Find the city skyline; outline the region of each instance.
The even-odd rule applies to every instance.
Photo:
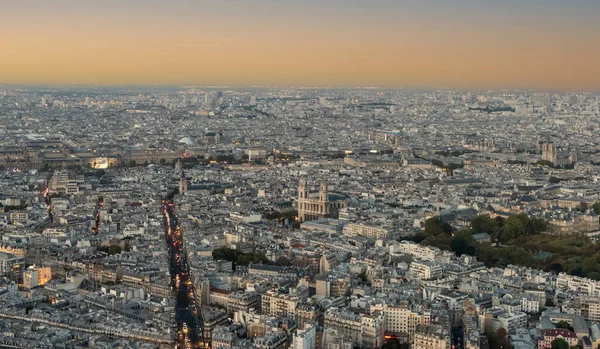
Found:
[[[382,1],[298,1],[276,2],[270,1],[130,2],[107,1],[88,3],[63,0],[48,4],[37,1],[13,3],[4,6],[0,29],[7,33],[0,40],[3,47],[0,84],[180,85],[361,86],[444,88],[530,88],[552,90],[600,90],[600,68],[596,63],[600,58],[600,49],[592,43],[600,41],[600,24],[593,19],[600,9],[600,4],[592,1],[530,1],[525,4],[515,1],[505,1],[500,4],[489,1]]]

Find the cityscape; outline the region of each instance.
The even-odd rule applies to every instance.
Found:
[[[384,0],[98,1],[34,0],[2,3],[0,71],[0,348],[193,349],[600,349],[600,52],[600,1]]]
[[[409,346],[413,348],[549,348],[557,337],[582,348],[595,348],[600,340],[600,223],[599,168],[600,95],[589,93],[542,93],[526,91],[464,92],[453,90],[413,91],[400,89],[244,88],[187,87],[164,89],[128,89],[54,87],[6,88],[1,91],[1,201],[1,344],[6,347],[183,348],[369,348]]]

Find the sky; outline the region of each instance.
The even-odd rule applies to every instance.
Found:
[[[423,87],[454,88],[528,88],[562,90],[600,90],[600,1],[596,0],[188,0],[0,0],[0,84],[82,84],[105,85],[133,84],[152,85],[263,85]]]

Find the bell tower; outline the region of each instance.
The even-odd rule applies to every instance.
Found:
[[[308,196],[307,181],[304,177],[300,181],[298,191],[299,199],[307,199]]]
[[[180,176],[179,189],[179,194],[184,194],[186,191],[187,193],[188,186],[188,182],[183,171],[182,171]]]
[[[323,203],[326,203],[328,199],[328,187],[326,183],[322,183],[320,186],[319,197],[319,201]]]

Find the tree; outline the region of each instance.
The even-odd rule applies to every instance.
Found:
[[[600,201],[596,202],[592,205],[592,207],[593,209],[596,214],[596,215],[600,215]]]
[[[449,224],[444,222],[440,217],[432,217],[425,222],[425,231],[426,235],[432,235],[434,236],[444,234],[448,235],[452,233],[452,228]]]
[[[163,166],[166,164],[166,160],[164,158],[160,158],[162,159],[159,159],[159,164]]]
[[[499,328],[496,332],[495,334],[498,348],[509,349],[513,346],[509,343],[507,331],[503,328]]]
[[[135,160],[130,160],[129,162],[129,166],[131,167],[135,167],[137,164]]]
[[[583,202],[581,202],[578,207],[578,210],[582,212],[584,212],[588,210],[589,206],[587,203]]]
[[[468,236],[464,234],[457,234],[452,240],[450,246],[455,253],[459,256],[464,255],[462,254],[475,255],[477,250],[472,246],[473,241],[472,237]]]
[[[118,245],[111,245],[108,250],[108,254],[111,255],[120,254],[122,250],[120,246]]]
[[[501,232],[499,240],[503,243],[507,243],[512,240],[521,235],[524,235],[525,228],[519,219],[512,219],[515,217],[511,217],[507,219],[501,230]]]
[[[476,217],[471,221],[471,228],[475,234],[482,233],[487,233],[491,235],[499,230],[500,222],[491,218],[486,215],[480,215]]]
[[[551,348],[554,349],[570,349],[570,347],[567,341],[562,338],[557,338],[551,342]]]
[[[557,274],[561,273],[563,271],[563,267],[562,264],[558,263],[552,263],[550,267],[551,270]]]
[[[556,328],[565,329],[570,330],[568,331],[573,331],[573,327],[567,322],[565,321],[561,321],[556,324],[555,325]]]

